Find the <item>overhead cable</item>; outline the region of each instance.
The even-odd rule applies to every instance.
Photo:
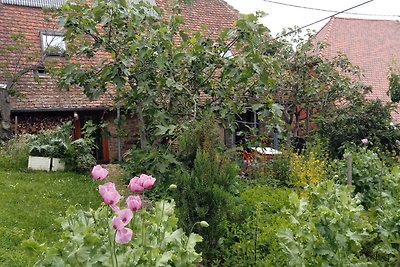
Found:
[[[345,12],[361,6],[374,1],[375,0],[370,0],[359,4],[346,9],[335,13],[336,14],[331,15],[313,22],[301,27],[289,32],[282,35],[276,37],[279,38],[284,37],[291,34],[308,27],[320,22],[324,21],[325,20],[340,14],[345,13]]]
[[[335,13],[339,11],[335,10],[326,9],[311,7],[303,6],[287,3],[269,0],[264,0],[262,1],[274,4],[286,6],[298,8],[310,10],[326,12],[332,13],[335,12]],[[400,15],[380,14],[363,13],[351,12],[342,12],[344,13],[352,15],[370,16],[374,16],[393,17],[400,17]]]

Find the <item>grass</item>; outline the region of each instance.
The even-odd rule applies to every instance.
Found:
[[[22,241],[29,238],[32,232],[34,239],[41,243],[48,243],[58,239],[60,235],[60,226],[53,221],[58,217],[62,216],[67,208],[71,205],[81,205],[82,209],[95,208],[99,206],[101,201],[96,189],[98,184],[92,181],[88,175],[81,175],[73,173],[66,173],[60,172],[54,173],[38,172],[5,171],[0,169],[0,198],[1,202],[0,215],[0,266],[14,267],[15,266],[31,266],[36,262],[37,257],[26,252],[21,245]]]

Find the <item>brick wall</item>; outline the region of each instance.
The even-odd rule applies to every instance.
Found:
[[[59,121],[55,118],[45,118],[51,114],[58,116],[56,112],[52,113],[52,110],[68,110],[72,115],[74,110],[86,110],[103,108],[112,106],[112,94],[104,94],[98,99],[91,101],[84,95],[82,90],[73,87],[68,91],[60,91],[54,78],[48,75],[41,76],[39,84],[33,74],[29,73],[21,78],[16,89],[20,97],[11,97],[12,111],[48,111],[44,117],[40,114],[39,124],[46,124],[45,121]],[[61,30],[55,21],[45,19],[51,15],[46,13],[41,8],[7,5],[0,3],[0,49],[11,42],[11,33],[23,33],[29,46],[24,50],[26,55],[32,53],[41,54],[41,47],[40,32],[45,31],[59,32]],[[239,16],[238,12],[222,0],[197,0],[191,5],[181,7],[188,28],[198,30],[202,24],[208,24],[208,33],[213,37],[225,27],[230,27]],[[122,153],[129,149],[138,139],[138,133],[135,120],[124,120],[121,141]],[[112,160],[118,158],[118,140],[117,127],[115,123],[116,111],[107,113],[103,118],[108,122],[111,136],[109,140],[110,156]],[[9,55],[5,57],[0,55],[0,63],[13,61],[19,58],[24,59],[23,55]],[[166,12],[171,8],[169,0],[157,0],[157,4]],[[65,59],[61,57],[54,57],[50,59],[62,64]],[[26,126],[32,134],[41,127]],[[25,121],[21,118],[19,123],[31,123],[28,115]],[[22,67],[32,63],[22,60]],[[0,83],[4,82],[0,72]],[[38,112],[30,117],[38,116]]]
[[[108,124],[108,129],[110,136],[109,142],[110,160],[113,161],[118,160],[118,148],[119,144],[118,140],[120,140],[121,148],[121,153],[122,159],[125,152],[131,148],[134,143],[138,142],[139,138],[137,126],[136,119],[130,118],[125,118],[122,114],[121,118],[120,127],[118,130],[117,119],[117,115],[116,111],[112,111],[114,112],[108,114],[104,119]]]

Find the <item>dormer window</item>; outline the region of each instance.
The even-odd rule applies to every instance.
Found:
[[[50,32],[41,32],[41,35],[42,51],[45,55],[50,56],[64,56],[64,54],[66,50],[66,45],[62,33]]]

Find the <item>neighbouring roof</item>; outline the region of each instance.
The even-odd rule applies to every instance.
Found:
[[[2,3],[5,4],[17,5],[24,6],[32,7],[49,8],[53,8],[58,7],[64,4],[65,2],[65,0],[1,0]]]
[[[340,52],[346,54],[352,63],[358,66],[362,69],[363,73],[362,81],[367,85],[372,86],[372,92],[366,96],[370,99],[379,99],[385,102],[391,101],[387,93],[389,86],[388,76],[389,72],[389,67],[394,61],[400,66],[400,22],[391,20],[372,20],[348,18],[332,17],[328,23],[317,33],[315,39],[326,42],[330,45],[322,51],[322,56],[332,57],[336,55]],[[400,124],[400,110],[392,115],[394,120]]]

